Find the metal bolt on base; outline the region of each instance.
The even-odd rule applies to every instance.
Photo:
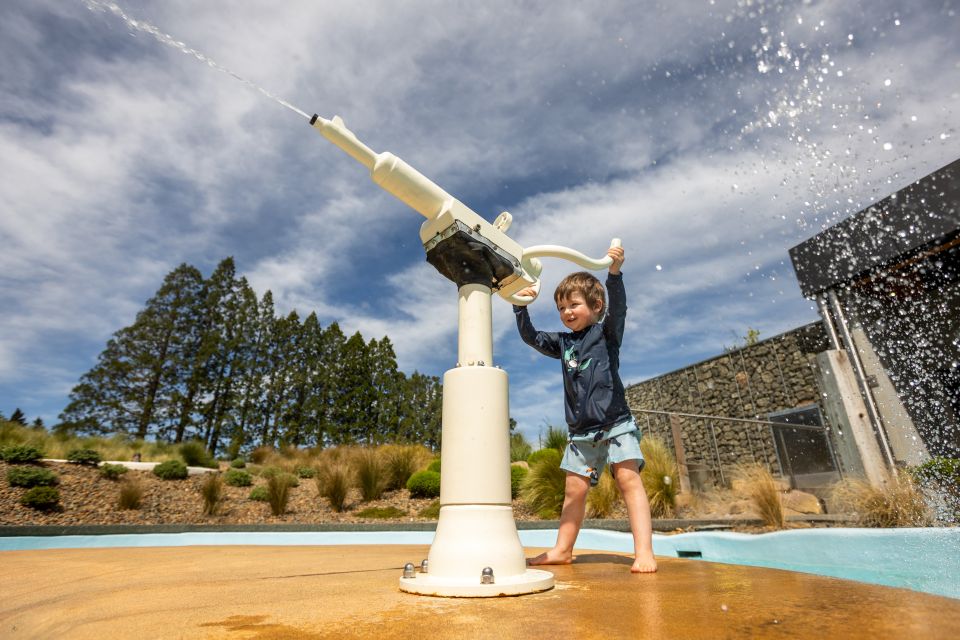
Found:
[[[495,582],[493,569],[490,567],[485,567],[481,573],[481,584],[492,584]]]
[[[403,570],[403,578],[415,578],[416,576],[415,568],[413,563],[405,563]]]

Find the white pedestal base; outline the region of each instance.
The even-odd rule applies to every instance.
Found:
[[[400,578],[400,587],[402,591],[421,595],[455,597],[496,597],[529,594],[548,590],[554,587],[554,575],[548,571],[529,569],[522,574],[505,578],[496,578],[495,584],[481,584],[479,574],[470,578],[450,578],[434,577],[427,574],[419,574],[414,578]]]
[[[402,591],[424,595],[455,597],[492,597],[527,594],[548,590],[554,586],[554,575],[548,571],[527,569],[524,552],[518,536],[511,505],[448,505],[441,508],[437,529],[428,557],[428,573],[419,573],[413,578],[400,578],[400,587]],[[488,567],[493,570],[494,583],[484,585],[481,580],[483,570]]]

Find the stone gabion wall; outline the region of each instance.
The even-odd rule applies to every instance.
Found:
[[[669,416],[643,412],[649,410],[734,418],[767,420],[769,414],[821,403],[815,352],[825,347],[820,323],[814,323],[745,347],[731,350],[722,355],[628,387],[626,391],[628,402],[644,434],[661,437],[671,448],[674,443]],[[715,480],[729,481],[729,475],[736,464],[756,462],[766,464],[774,475],[781,475],[771,428],[767,425],[688,417],[674,417],[679,423],[687,462],[706,464]]]

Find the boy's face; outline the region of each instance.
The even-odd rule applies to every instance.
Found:
[[[594,308],[589,306],[581,293],[573,292],[568,297],[558,301],[557,306],[563,324],[569,329],[574,332],[582,330],[597,322],[602,308],[602,302],[598,300]]]

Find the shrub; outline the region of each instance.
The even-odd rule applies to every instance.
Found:
[[[244,469],[246,466],[246,462],[241,458],[237,458],[232,460],[230,464],[231,468],[236,469]]]
[[[361,511],[356,514],[358,517],[376,519],[395,519],[407,516],[407,512],[405,510],[392,506],[386,507],[370,507]]]
[[[518,465],[511,465],[510,469],[511,479],[511,498],[515,499],[519,496],[521,487],[524,480],[527,476],[529,472],[528,468]]]
[[[35,447],[27,445],[14,445],[2,449],[2,459],[8,463],[13,464],[27,464],[35,462],[43,458],[44,454],[41,450]]]
[[[916,467],[912,471],[918,485],[926,491],[937,511],[938,518],[953,523],[960,521],[960,459],[941,457],[936,457]]]
[[[601,473],[598,485],[592,488],[588,494],[586,508],[588,518],[605,518],[610,516],[620,499],[620,493],[616,481],[610,473]]]
[[[139,481],[135,480],[125,480],[120,483],[120,487],[118,499],[118,508],[122,510],[135,510],[140,508],[142,502],[143,492],[143,488]]]
[[[642,438],[640,445],[644,458],[645,464],[641,474],[642,481],[649,500],[652,517],[657,518],[671,517],[675,513],[676,501],[676,495],[679,487],[677,466],[671,450],[662,439],[652,436],[647,436]]]
[[[124,474],[128,472],[128,468],[121,464],[106,463],[100,466],[100,473],[102,477],[111,480],[117,480]]]
[[[316,479],[319,495],[327,500],[330,507],[336,512],[340,512],[344,509],[349,488],[351,483],[349,469],[343,464],[334,464],[323,469]]]
[[[296,469],[296,477],[306,479],[311,479],[315,477],[316,473],[316,469],[310,466],[298,466]]]
[[[47,469],[39,467],[11,467],[7,473],[7,480],[10,486],[22,487],[27,488],[39,486],[52,486],[58,484],[59,479],[56,473]]]
[[[82,449],[73,449],[67,456],[67,461],[76,464],[90,466],[97,466],[102,460],[100,453],[93,449],[86,448]]]
[[[436,498],[440,496],[440,483],[441,477],[439,473],[426,470],[415,473],[408,479],[406,487],[409,490],[411,498]]]
[[[736,468],[734,475],[738,482],[743,484],[743,489],[746,494],[753,502],[764,525],[783,529],[785,522],[780,486],[765,465],[755,464],[753,465],[741,465]]]
[[[560,468],[561,454],[555,449],[544,449],[542,454],[531,463],[529,472],[521,487],[520,494],[522,499],[542,518],[548,519],[558,517],[561,511],[564,498],[566,479],[566,472]]]
[[[22,505],[38,510],[45,511],[54,510],[59,507],[60,494],[56,488],[49,486],[35,486],[27,491],[22,497],[20,501]]]
[[[282,515],[286,513],[289,496],[289,491],[296,481],[296,477],[290,474],[282,473],[273,476],[268,479],[267,486],[268,501],[273,515],[278,516]]]
[[[930,519],[927,506],[919,489],[910,475],[903,473],[887,482],[884,487],[874,487],[865,480],[848,478],[836,484],[831,494],[837,507],[854,513],[860,525],[867,527],[906,527],[923,526],[929,523]]]
[[[382,458],[376,450],[366,449],[358,454],[355,459],[355,464],[357,485],[360,490],[363,501],[377,500],[384,494],[387,484],[386,468]]]
[[[221,505],[224,495],[224,482],[219,473],[208,473],[201,486],[200,491],[203,501],[203,515],[215,515],[218,511]]]
[[[260,485],[253,488],[248,496],[250,500],[257,501],[261,501],[265,502],[269,501],[269,496],[268,489],[265,485]]]
[[[178,480],[187,478],[188,474],[187,466],[182,462],[178,460],[169,460],[154,466],[153,473],[160,478],[166,480]]]
[[[568,440],[568,432],[564,429],[555,427],[551,425],[548,428],[546,436],[544,439],[543,448],[555,449],[562,452],[566,447]]]
[[[433,459],[430,463],[427,468],[428,471],[433,471],[439,473],[441,472],[441,458],[438,457]]]
[[[241,469],[230,469],[225,472],[224,481],[227,485],[237,487],[245,487],[253,485],[253,479],[250,473]]]
[[[510,437],[510,458],[511,462],[522,461],[526,460],[532,452],[532,447],[526,440],[522,433],[513,433]]]
[[[279,467],[273,466],[269,466],[263,468],[259,470],[259,475],[263,478],[268,480],[271,478],[284,473],[283,469]]]
[[[439,514],[441,506],[439,500],[435,500],[429,505],[421,510],[418,514],[419,517],[423,518],[434,519],[435,520],[439,518]]]

